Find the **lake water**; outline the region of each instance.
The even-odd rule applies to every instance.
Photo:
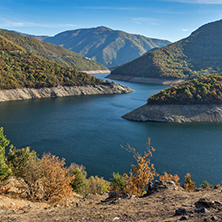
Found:
[[[129,94],[116,95],[80,96],[75,97],[40,99],[0,103],[0,126],[4,126],[4,131],[10,141],[18,148],[29,146],[36,151],[40,156],[44,152],[48,152],[65,158],[68,165],[72,162],[85,165],[88,175],[97,175],[102,176],[106,179],[110,179],[112,172],[129,172],[132,163],[135,163],[132,155],[119,146],[129,144],[140,152],[143,152],[146,148],[147,137],[151,138],[151,145],[156,149],[151,160],[160,175],[165,171],[172,174],[178,174],[183,183],[186,172],[190,172],[193,180],[198,184],[202,183],[206,180],[214,185],[222,182],[222,123],[191,123],[179,124],[147,122],[135,122],[122,119],[122,115],[140,106],[145,104],[149,95],[158,92],[166,87],[157,85],[141,84],[117,81],[132,88],[137,91]],[[104,78],[107,74],[100,74],[96,77]]]

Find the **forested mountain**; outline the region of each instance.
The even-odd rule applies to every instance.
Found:
[[[183,104],[187,105],[202,104],[222,104],[222,74],[211,74],[213,75],[206,76],[199,79],[194,79],[189,81],[185,83],[180,84],[176,86],[173,86],[162,91],[154,95],[151,95],[148,100],[148,104]]]
[[[113,30],[109,28],[101,26],[103,27],[66,31],[58,34],[53,37],[46,38],[44,41],[49,42],[53,44],[62,46],[67,49],[71,50],[80,54],[108,67],[112,67],[120,65],[130,61],[140,56],[149,50],[156,47],[162,47],[166,45],[170,44],[170,41],[164,40],[149,38],[139,35],[135,35],[131,34],[121,31]]]
[[[0,34],[0,90],[5,89],[10,89],[26,87],[28,88],[32,87],[36,88],[47,87],[51,87],[59,85],[64,86],[77,86],[84,85],[107,84],[102,80],[94,77],[85,73],[80,72],[75,69],[70,68],[45,59],[36,55],[31,53],[27,53],[24,49],[11,42],[2,36]]]
[[[37,39],[22,35],[21,33],[17,33],[13,31],[1,30],[0,31],[0,35],[26,50],[27,52],[36,54],[54,62],[56,62],[62,65],[71,67],[81,71],[90,70],[106,70],[107,68],[95,62],[85,58],[78,54],[69,50],[67,50],[62,47],[56,46],[52,44],[46,43]]]
[[[119,67],[113,71],[109,77],[112,78],[112,75],[118,76],[119,75],[124,76],[124,75],[128,76],[148,78],[177,79],[191,79],[195,77],[200,77],[202,76],[220,72],[222,71],[222,19],[202,26],[195,31],[188,37],[177,42],[164,47],[153,51],[146,54],[137,59]]]

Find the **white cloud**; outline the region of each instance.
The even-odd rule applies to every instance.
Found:
[[[134,23],[139,24],[148,23],[154,25],[159,25],[161,21],[157,19],[151,18],[141,17],[137,17],[139,18],[134,18],[132,19]]]
[[[51,28],[55,28],[76,27],[76,25],[72,24],[56,24],[54,23],[50,24],[40,23],[24,22],[10,21],[2,17],[0,17],[0,27],[5,28],[22,27],[34,27]]]
[[[165,0],[168,1],[178,2],[185,3],[200,4],[222,4],[222,0]]]

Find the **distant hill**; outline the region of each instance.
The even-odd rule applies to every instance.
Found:
[[[166,45],[170,44],[170,42],[166,40],[162,40],[158,39],[148,38],[141,35],[135,35],[131,34],[121,31],[113,30],[109,28],[101,26],[103,27],[66,31],[58,34],[53,37],[46,38],[44,41],[57,45],[62,46],[67,49],[71,50],[80,54],[108,67],[112,67],[120,65],[130,61],[140,56],[148,51],[153,48],[158,47],[162,47]]]
[[[85,73],[80,72],[75,69],[70,68],[45,59],[45,58],[37,56],[31,53],[27,53],[24,49],[18,46],[7,39],[0,35],[0,86],[0,90],[4,89],[27,88],[37,88],[58,86],[83,86],[87,85],[108,84],[100,79],[94,77]]]
[[[177,42],[145,54],[139,58],[124,65],[123,65],[112,71],[109,77],[115,79],[127,76],[126,80],[130,80],[135,77],[147,79],[151,78],[168,79],[190,79],[214,73],[222,72],[222,20],[221,20],[204,25],[195,31],[188,37]]]
[[[23,34],[12,31],[2,30],[0,28],[0,35],[26,50],[27,52],[36,54],[54,62],[56,62],[62,65],[71,67],[81,71],[92,70],[107,70],[107,68],[95,62],[85,58],[78,54],[74,52],[67,50],[62,47],[56,46],[52,44],[48,43],[35,39],[39,37],[32,38],[27,36],[25,36]]]

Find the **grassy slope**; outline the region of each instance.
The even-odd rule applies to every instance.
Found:
[[[49,43],[46,43],[37,39],[21,35],[19,35],[15,33],[10,31],[0,30],[0,34],[4,37],[17,45],[21,46],[23,48],[28,52],[33,53],[39,56],[41,56],[51,61],[56,62],[62,65],[72,67],[70,68],[75,68],[78,70],[104,70],[107,68],[93,61],[86,59],[80,55],[76,53],[59,46],[56,46]]]
[[[98,84],[104,84],[103,80],[99,79],[87,74],[80,72],[75,69],[60,65],[56,63],[35,55],[31,53],[27,53],[25,50],[11,42],[6,39],[0,35],[0,68],[0,89],[8,89],[26,87],[33,87],[37,88],[42,87],[52,87],[57,85],[68,86],[74,86]]]
[[[187,38],[181,40],[177,42],[146,54],[137,59],[118,68],[112,71],[112,74],[116,74],[152,78],[166,78],[173,79],[178,78],[187,79],[191,79],[195,77],[199,77],[213,73],[217,73],[222,71],[222,40],[222,20],[207,24],[201,27],[194,32]]]
[[[140,56],[149,50],[155,47],[161,47],[166,45],[170,43],[169,41],[156,39],[147,38],[143,36],[139,35],[134,35],[130,34],[120,31],[113,30],[105,27],[96,27],[98,28],[85,29],[81,29],[63,32],[56,35],[56,36],[45,39],[44,41],[52,43],[56,45],[60,45],[67,49],[77,52],[84,56],[91,58],[95,61],[107,66],[117,66],[123,64],[136,58]]]
[[[206,76],[199,79],[194,79],[182,84],[168,88],[154,95],[151,95],[148,100],[148,104],[203,104],[222,104],[222,74],[211,74],[213,75]]]

